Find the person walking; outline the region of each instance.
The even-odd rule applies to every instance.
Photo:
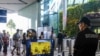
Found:
[[[14,47],[11,53],[13,56],[14,54],[15,48],[17,51],[17,55],[20,55],[20,37],[21,37],[19,33],[20,30],[18,28],[16,32],[13,36]]]
[[[3,35],[0,31],[0,51],[1,53],[3,41],[2,37],[3,39]]]
[[[23,55],[26,51],[26,33],[23,33],[23,40],[22,38],[23,49],[22,53]]]
[[[51,47],[51,55],[49,56],[54,56],[54,52],[56,48],[55,45],[56,39],[56,35],[55,35],[53,30],[52,29],[50,37],[52,46]]]
[[[6,32],[7,31],[3,30],[3,50],[4,56],[8,55],[7,54],[7,50],[9,43],[9,37]]]
[[[80,31],[77,35],[76,40],[75,38],[74,51],[73,56],[95,56],[97,48],[98,42],[98,35],[93,32],[89,27],[91,26],[90,23],[90,22],[89,18],[85,17],[82,17],[78,23],[78,26]]]
[[[64,37],[62,32],[60,31],[58,34],[57,39],[58,37],[58,53],[62,52],[63,46],[63,39]]]

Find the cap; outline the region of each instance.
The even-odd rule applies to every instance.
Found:
[[[89,26],[90,26],[90,20],[86,17],[82,17],[78,23],[76,24],[82,23],[82,22]]]

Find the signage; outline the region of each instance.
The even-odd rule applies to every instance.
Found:
[[[37,42],[31,42],[31,53],[32,55],[43,54],[50,54],[51,46],[51,42],[42,40],[43,41]]]
[[[6,23],[7,21],[7,10],[0,10],[0,23]]]
[[[0,16],[7,16],[7,10],[0,10]]]
[[[5,17],[0,17],[0,23],[6,23],[7,22],[7,18]]]

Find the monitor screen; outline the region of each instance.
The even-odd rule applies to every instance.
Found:
[[[31,42],[31,47],[30,45],[31,49],[31,53],[32,55],[43,54],[50,54],[51,46],[51,42],[48,40],[39,40],[36,42]]]

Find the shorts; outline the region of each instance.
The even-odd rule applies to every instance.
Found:
[[[14,43],[13,47],[18,48],[20,48],[20,41],[14,41]]]

